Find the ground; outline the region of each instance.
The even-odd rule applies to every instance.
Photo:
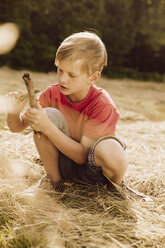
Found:
[[[112,80],[103,78],[98,82],[98,86],[105,88],[113,99],[120,112],[120,120],[117,129],[117,135],[125,139],[127,146],[127,151],[129,159],[129,168],[124,180],[130,187],[147,195],[151,198],[153,202],[141,202],[118,198],[103,188],[77,184],[65,183],[63,192],[57,192],[39,189],[37,183],[44,174],[44,170],[40,163],[32,138],[32,132],[29,127],[25,132],[16,134],[10,132],[6,124],[6,117],[4,99],[0,96],[0,202],[0,247],[4,248],[9,247],[13,248],[32,247],[60,248],[64,247],[73,248],[115,248],[120,247],[124,248],[165,247],[165,206],[164,202],[165,196],[165,97],[165,83],[142,82],[125,79],[121,80]],[[9,92],[21,89],[26,90],[22,77],[24,71],[16,71],[3,67],[0,71],[0,95],[3,96]],[[44,73],[30,72],[36,89],[42,90],[48,85],[56,82],[56,73]]]

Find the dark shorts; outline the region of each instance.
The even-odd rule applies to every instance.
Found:
[[[87,163],[85,164],[78,164],[63,154],[63,153],[59,152],[59,171],[62,178],[62,179],[67,180],[71,180],[76,179],[76,180],[85,182],[89,184],[95,184],[100,183],[104,185],[108,184],[109,180],[103,175],[101,167],[99,167],[95,164],[94,157],[94,151],[97,144],[101,141],[105,139],[111,139],[116,140],[125,150],[126,146],[125,143],[120,138],[113,136],[105,136],[100,138],[93,144],[93,145],[89,151],[88,156]],[[45,108],[45,110],[50,120],[64,133],[68,136],[70,136],[69,128],[65,119],[61,112],[54,108]]]
[[[101,167],[99,167],[95,164],[94,157],[94,151],[97,144],[101,141],[105,139],[112,139],[116,140],[125,150],[126,146],[125,143],[118,138],[119,137],[111,136],[106,136],[98,139],[93,145],[89,151],[88,155],[88,159],[86,164],[78,164],[73,161],[60,152],[59,159],[59,171],[63,179],[70,180],[77,179],[77,180],[85,182],[89,184],[95,184],[99,183],[103,185],[104,185],[108,184],[109,180],[103,175]]]

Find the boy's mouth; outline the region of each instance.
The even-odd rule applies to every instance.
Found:
[[[64,86],[60,85],[61,88],[64,89],[69,89]]]

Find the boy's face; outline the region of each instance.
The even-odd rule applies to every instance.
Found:
[[[81,70],[82,66],[82,60],[77,60],[74,62],[73,62],[69,60],[65,60],[58,62],[58,66],[57,75],[58,82],[60,86],[60,89],[61,93],[69,97],[67,98],[73,102],[78,102],[85,98],[88,93],[89,90],[92,83],[91,78],[89,75]]]

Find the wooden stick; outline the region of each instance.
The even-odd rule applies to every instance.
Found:
[[[32,80],[31,81],[30,74],[28,73],[24,73],[23,77],[22,77],[24,81],[27,88],[28,93],[29,97],[30,105],[31,108],[36,108],[36,104],[35,93]]]
[[[33,83],[30,77],[30,74],[28,73],[24,73],[23,77],[22,77],[25,83],[28,93],[29,99],[29,103],[31,108],[36,108],[36,104],[35,91],[33,85]],[[37,136],[39,139],[40,135],[40,132],[38,132],[34,130],[34,132]]]
[[[29,94],[25,94],[19,97],[19,101],[22,101],[29,97]],[[35,94],[39,93],[40,91],[39,90],[35,90]]]

